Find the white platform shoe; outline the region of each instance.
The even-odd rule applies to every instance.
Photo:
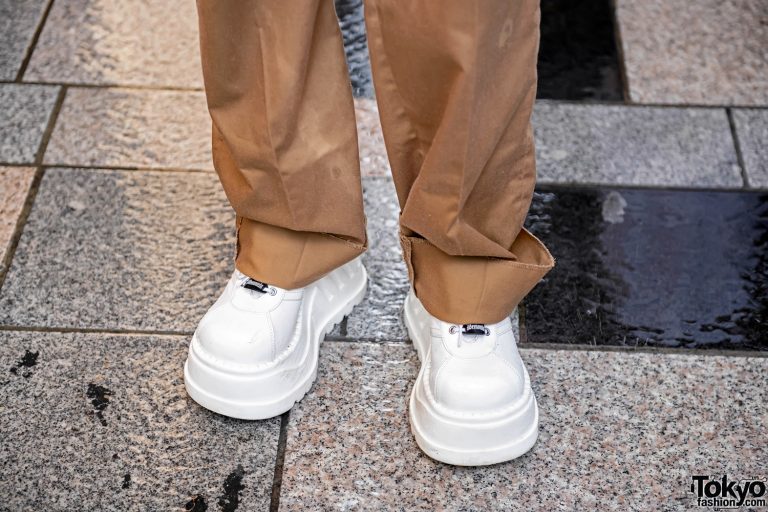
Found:
[[[191,397],[202,406],[226,416],[250,420],[270,418],[284,413],[306,394],[316,377],[320,341],[363,299],[367,284],[367,273],[359,257],[302,289],[286,290],[250,279],[236,270],[221,296],[201,320],[192,338],[184,371],[186,388]]]
[[[465,466],[495,464],[521,456],[534,446],[538,435],[538,407],[531,388],[530,379],[519,354],[510,320],[488,325],[477,324],[455,325],[440,321],[429,314],[411,289],[405,301],[404,321],[422,364],[410,396],[409,411],[411,429],[420,448],[433,459],[450,464]]]

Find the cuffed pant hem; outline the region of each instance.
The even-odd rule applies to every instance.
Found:
[[[294,289],[303,287],[317,280],[363,253],[367,248],[367,242],[360,244],[331,234],[301,231],[296,231],[263,223],[242,217],[237,218],[237,251],[235,262],[237,269],[251,278],[286,289]]]
[[[516,260],[470,256],[456,256],[445,253],[423,238],[400,235],[404,256],[416,295],[430,314],[443,321],[457,324],[474,323],[497,323],[509,316],[517,305],[555,264],[554,258],[540,241],[527,230],[522,229],[509,251],[516,256]]]

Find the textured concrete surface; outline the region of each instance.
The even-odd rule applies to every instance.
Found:
[[[734,109],[732,113],[747,175],[747,181],[751,187],[768,188],[768,110],[762,109]]]
[[[14,80],[30,47],[36,28],[43,14],[46,4],[46,0],[0,0],[0,80]]]
[[[232,269],[234,218],[214,173],[195,173],[54,169],[46,170],[0,296],[0,323],[14,325],[191,332],[226,283]]]
[[[540,406],[540,437],[532,452],[512,462],[481,468],[457,468],[434,462],[421,453],[409,432],[406,403],[419,363],[410,345],[327,343],[322,346],[319,379],[310,394],[292,410],[288,430],[280,509],[289,510],[649,510],[689,510],[695,503],[689,491],[691,474],[726,474],[740,479],[762,475],[768,450],[764,440],[768,430],[768,418],[759,405],[767,399],[768,385],[763,377],[768,368],[768,359],[711,357],[601,352],[522,350]]]
[[[347,65],[354,96],[372,97],[374,93],[373,89],[363,12],[363,0],[335,0],[335,6],[343,39]]]
[[[377,260],[396,261],[402,259],[402,252],[399,240],[399,213],[400,209],[393,181],[386,178],[368,178],[363,180],[364,205],[367,221],[368,243],[368,256]]]
[[[157,168],[212,169],[210,153],[211,127],[203,92],[150,91],[130,89],[107,89],[69,88],[44,159],[47,164]]]
[[[369,283],[368,290],[361,304],[354,308],[347,321],[347,336],[356,339],[403,340],[407,338],[401,318],[401,312],[404,298],[409,288],[406,266],[403,262],[398,229],[399,206],[392,180],[385,178],[366,178],[363,183],[369,242],[369,249],[363,258],[369,274]]]
[[[543,101],[536,104],[533,120],[537,144],[538,179],[540,183],[575,183],[734,188],[742,186],[742,179],[726,113],[723,109],[669,108],[571,104]]]
[[[202,87],[202,83],[195,3],[183,0],[129,0],[117,2],[106,0],[69,0],[54,3],[25,75],[28,80],[72,83],[137,85],[173,87]]]
[[[640,103],[735,105],[768,105],[768,11],[763,0],[700,0],[693,2],[685,0],[616,0],[616,10],[631,100]]]
[[[375,100],[362,98],[357,98],[355,102],[356,117],[361,167],[361,175],[366,176],[390,176],[390,168],[386,153],[382,131],[380,123],[377,104]]]
[[[5,271],[5,263],[9,246],[15,233],[19,217],[21,213],[36,171],[32,168],[18,167],[0,167],[0,275]]]
[[[269,504],[279,430],[279,420],[245,422],[216,415],[198,406],[187,396],[183,383],[183,367],[188,340],[182,337],[162,337],[19,332],[0,332],[0,467],[0,507],[4,510],[73,510],[94,511],[159,510],[203,510],[200,503],[205,502],[210,510],[266,510]],[[198,509],[186,504],[197,501]]]
[[[365,257],[364,262],[369,275],[368,290],[362,302],[354,308],[347,320],[347,337],[357,340],[406,340],[407,336],[402,319],[403,302],[410,286],[405,265],[402,261],[389,261],[379,260],[369,257]]]
[[[55,104],[59,88],[54,86],[21,85],[15,84],[0,84],[0,162],[7,163],[33,163],[48,121]]]

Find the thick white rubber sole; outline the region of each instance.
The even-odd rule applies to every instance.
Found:
[[[206,353],[194,335],[190,346],[189,355],[184,367],[185,385],[188,394],[200,405],[219,414],[239,419],[252,420],[266,419],[280,415],[287,411],[309,391],[317,376],[319,346],[324,338],[364,297],[368,280],[366,270],[358,258],[329,274],[331,281],[323,283],[325,278],[306,287],[300,314],[301,332],[300,339],[288,357],[278,358],[276,364],[260,365],[230,365],[216,360]],[[333,283],[343,278],[348,283],[340,290],[333,290]],[[340,271],[348,274],[339,277]]]
[[[525,371],[525,382],[526,390],[519,400],[497,413],[485,415],[469,415],[446,410],[435,403],[426,388],[425,373],[428,367],[430,341],[429,334],[418,328],[409,311],[408,296],[404,310],[404,322],[422,364],[410,396],[409,415],[411,430],[419,447],[429,456],[438,461],[457,466],[475,466],[496,464],[514,459],[523,455],[534,446],[538,437],[538,406],[530,385],[529,374]]]

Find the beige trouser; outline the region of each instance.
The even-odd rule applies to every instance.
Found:
[[[521,227],[530,204],[535,180],[535,160],[530,117],[536,90],[539,12],[538,0],[366,0],[365,15],[376,95],[389,159],[400,204],[400,238],[412,284],[427,310],[441,320],[456,323],[495,323],[506,317],[555,262],[541,242]],[[213,126],[214,165],[237,216],[238,240],[236,267],[249,276],[287,289],[304,286],[364,252],[367,246],[354,109],[339,27],[332,0],[198,0],[204,80]]]

